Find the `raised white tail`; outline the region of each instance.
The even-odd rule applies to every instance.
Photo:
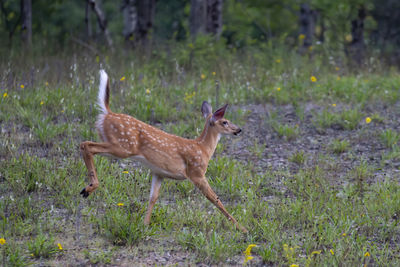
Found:
[[[85,198],[97,188],[99,184],[93,160],[94,154],[110,154],[119,158],[132,158],[141,162],[150,169],[153,176],[149,205],[144,222],[149,225],[152,209],[157,199],[163,178],[169,178],[179,180],[189,179],[219,210],[241,230],[247,232],[226,210],[216,194],[210,187],[205,175],[209,161],[215,150],[221,134],[240,134],[241,129],[226,119],[224,115],[227,105],[222,107],[213,113],[211,105],[204,100],[201,108],[203,116],[206,120],[204,128],[200,136],[195,139],[188,139],[167,133],[126,114],[113,113],[109,108],[109,84],[107,75],[103,69],[100,73],[100,82],[98,100],[100,112],[96,122],[96,126],[103,143],[97,143],[88,141],[81,143],[80,147],[88,172],[90,183],[80,192]]]

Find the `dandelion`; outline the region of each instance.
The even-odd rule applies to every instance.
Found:
[[[250,244],[246,249],[244,252],[245,256],[244,264],[248,264],[246,263],[255,257],[253,257],[251,255],[251,250],[254,246],[255,247],[257,246],[254,244]]]
[[[338,71],[341,69],[339,67],[335,67],[335,70]]]
[[[364,257],[370,257],[370,253],[367,251],[364,255]]]
[[[344,237],[348,234],[345,233],[343,233],[342,236]]]
[[[44,103],[43,99],[40,103],[40,105],[43,105]]]
[[[334,103],[333,102],[332,107],[336,107],[336,103]]]
[[[150,89],[146,89],[146,94],[150,94],[151,93]]]
[[[282,89],[279,87],[275,89],[278,91],[280,91]]]
[[[21,84],[20,87],[21,88],[23,89],[25,87],[24,84]]]
[[[317,80],[318,79],[314,76],[311,76],[310,78],[311,82],[316,82]]]
[[[124,81],[126,79],[124,75],[123,77],[120,78],[120,81]]]
[[[205,80],[204,79],[206,78],[206,75],[205,74],[201,74],[201,79]]]
[[[215,76],[216,76],[216,72],[212,72],[212,75]]]
[[[310,51],[314,50],[313,49],[313,46],[309,46],[308,49]]]
[[[3,98],[7,98],[8,97],[8,93],[6,91],[3,95]]]
[[[128,174],[130,173],[128,171],[124,171],[121,173]]]
[[[333,256],[334,254],[334,253],[333,249],[330,249],[330,252]]]
[[[340,76],[337,76],[337,79],[338,81],[342,79],[341,78]]]
[[[372,119],[370,117],[366,117],[365,121],[367,125],[368,124],[371,123]]]
[[[277,63],[281,63],[281,59],[276,59],[275,62]]]
[[[4,238],[0,238],[0,245],[2,245],[6,244],[6,240]]]
[[[290,267],[299,267],[299,265],[297,264],[291,264]]]
[[[124,206],[124,203],[117,203],[117,206],[121,207]]]
[[[46,80],[45,85],[46,86],[50,85],[49,84]]]
[[[298,38],[300,39],[298,40],[302,40],[305,39],[305,35],[304,34],[300,34]]]
[[[58,248],[60,251],[64,249],[63,248],[61,244],[59,243],[57,243]]]

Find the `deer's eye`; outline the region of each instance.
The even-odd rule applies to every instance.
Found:
[[[229,123],[227,121],[223,121],[222,123],[223,125],[227,125]]]

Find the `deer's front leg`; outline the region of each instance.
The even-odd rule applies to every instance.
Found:
[[[199,178],[191,179],[195,186],[199,188],[200,190],[207,198],[209,200],[231,221],[235,224],[235,226],[243,232],[247,233],[249,231],[248,230],[239,224],[233,216],[229,214],[222,203],[219,198],[214,191],[213,191],[205,177],[203,177]]]
[[[150,190],[149,204],[147,212],[144,220],[144,224],[147,225],[150,223],[151,216],[152,210],[158,198],[161,185],[163,179],[157,175],[153,174],[152,180],[151,191]]]
[[[93,155],[100,153],[108,153],[112,154],[109,144],[105,143],[97,143],[88,141],[80,144],[80,148],[81,152],[83,158],[88,171],[88,176],[90,184],[83,189],[80,193],[85,199],[99,186],[99,182],[97,176],[96,171],[93,160]]]

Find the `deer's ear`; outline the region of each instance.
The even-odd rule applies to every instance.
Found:
[[[225,111],[228,105],[229,104],[225,104],[224,106],[215,111],[212,117],[212,121],[214,122],[224,117]]]
[[[210,104],[206,101],[203,101],[201,109],[203,117],[206,118],[212,113],[212,108]]]

